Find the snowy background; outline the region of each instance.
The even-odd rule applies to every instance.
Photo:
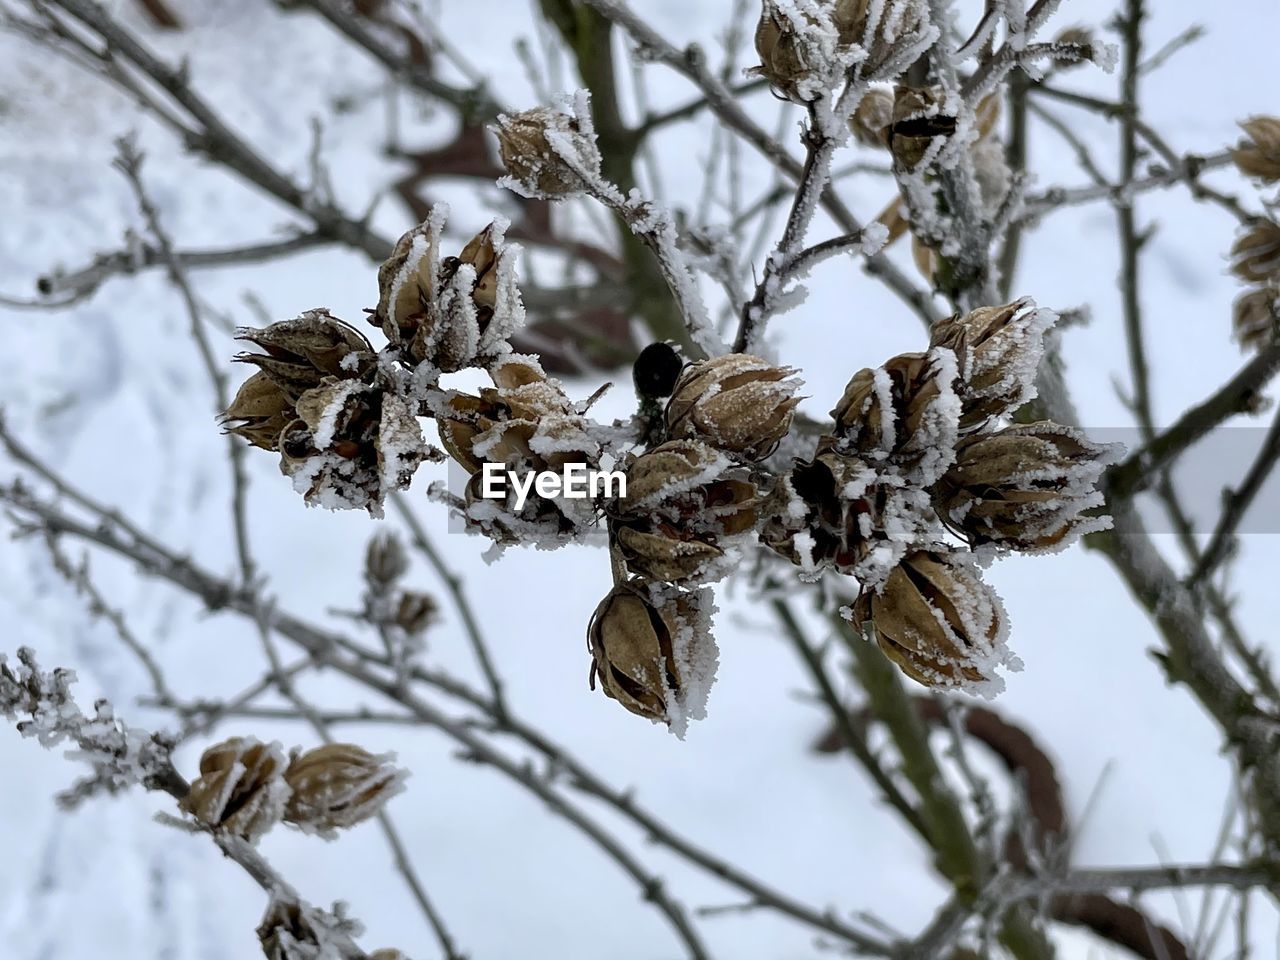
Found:
[[[420,514],[468,585],[518,711],[691,837],[803,901],[869,912],[906,933],[917,930],[947,896],[922,850],[852,762],[809,749],[827,724],[798,662],[765,609],[742,586],[722,588],[717,628],[722,664],[706,718],[681,742],[586,689],[585,621],[610,582],[604,552],[580,547],[547,554],[514,550],[486,566],[483,542],[448,532],[444,510],[425,501],[425,469],[412,494]],[[1168,691],[1148,653],[1157,637],[1104,560],[1077,548],[1057,557],[1005,560],[989,572],[1013,618],[1012,644],[1026,664],[996,704],[1049,747],[1063,780],[1081,865],[1138,865],[1209,858],[1232,783],[1216,730],[1184,690]],[[160,272],[109,281],[89,301],[57,313],[0,308],[0,398],[11,429],[56,466],[163,540],[222,573],[234,570],[224,443],[180,301]],[[0,729],[0,957],[15,960],[236,960],[255,955],[262,894],[204,838],[183,836],[149,819],[168,804],[139,792],[62,814],[51,799],[77,772],[61,757]],[[430,891],[464,949],[475,958],[542,957],[653,960],[681,955],[660,915],[640,905],[633,883],[527,793],[488,768],[458,761],[448,740],[427,730],[370,725],[349,732],[372,750],[395,750],[414,776],[391,806]],[[193,157],[120,95],[25,40],[0,34],[0,294],[31,298],[35,276],[115,248],[139,216],[124,180],[110,168],[114,137],[135,130],[148,157],[143,175],[181,247],[214,247],[261,240],[291,221],[289,212]],[[312,15],[283,15],[264,0],[170,0],[187,29],[161,35],[120,0],[108,5],[168,58],[189,57],[192,78],[250,142],[277,164],[305,178],[312,116],[325,117],[323,155],[342,205],[358,213],[401,169],[381,154],[387,116],[381,71]],[[1235,371],[1242,357],[1229,335],[1231,218],[1173,189],[1143,196],[1139,215],[1157,223],[1143,293],[1153,359],[1156,418],[1164,424]],[[1272,0],[1152,4],[1147,43],[1153,50],[1197,20],[1208,33],[1145,82],[1146,117],[1181,152],[1212,152],[1237,139],[1236,118],[1280,111],[1273,76],[1280,7]],[[1098,203],[1051,214],[1028,242],[1014,289],[1058,309],[1090,304],[1094,319],[1063,336],[1069,382],[1084,423],[1104,429],[1129,425],[1114,384],[1127,375],[1117,307],[1114,213]],[[82,703],[101,693],[138,726],[163,726],[165,715],[133,704],[148,682],[105,625],[93,623],[37,544],[0,544],[0,649],[34,645],[45,664],[75,667]],[[805,373],[808,412],[823,416],[853,371],[923,344],[919,322],[849,261],[830,261],[811,277],[808,302],[773,322],[771,349]],[[268,455],[252,455],[250,521],[259,559],[282,606],[314,618],[358,606],[364,545],[377,526],[366,517],[307,510]],[[103,556],[93,561],[95,579],[160,659],[172,685],[186,697],[220,697],[248,685],[261,671],[258,637],[243,619],[205,614],[188,598]],[[368,927],[364,946],[397,946],[419,960],[439,952],[369,824],[333,844],[277,829],[262,850],[313,904],[345,899]],[[377,297],[373,268],[361,254],[329,247],[259,267],[198,272],[199,296],[235,325],[260,322],[244,296],[251,291],[275,320],[321,304],[354,322]],[[441,27],[490,78],[499,100],[529,106],[536,100],[512,45],[533,34],[525,0],[438,4]],[[769,913],[712,917],[700,924],[713,954],[745,960],[813,956],[812,932]],[[1273,585],[1280,541],[1262,534],[1246,537],[1236,582],[1241,623],[1273,652],[1280,597]],[[697,204],[711,125],[703,120],[672,127],[659,142],[664,198],[674,206]],[[717,51],[730,0],[647,0],[637,8],[668,37]],[[690,870],[604,809],[598,812],[688,906],[734,903],[738,894]],[[1070,148],[1036,124],[1031,155],[1039,187],[1085,183]],[[498,190],[449,193],[454,228],[469,235],[510,204]],[[405,96],[401,103],[402,140],[423,147],[439,141],[453,120]],[[461,627],[450,611],[429,636],[431,661],[473,676]],[[893,195],[890,181],[869,174],[842,181],[844,200],[870,219]],[[1205,903],[1193,894],[1146,901],[1174,929],[1193,929]],[[305,725],[230,721],[218,731],[311,745]],[[1117,131],[1099,116],[1072,110],[1072,125],[1112,165]],[[321,676],[302,685],[313,701],[353,708],[369,700],[345,682]],[[680,104],[692,93],[680,78],[656,66],[646,73],[654,104]],[[1105,0],[1066,0],[1053,25],[1104,22],[1113,11]],[[1114,97],[1116,77],[1080,67],[1062,85]],[[385,198],[373,224],[392,237],[411,225],[401,204]],[[1278,932],[1265,909],[1254,924],[1256,957],[1273,956]],[[1064,959],[1113,956],[1083,935],[1062,935]],[[768,188],[769,169],[744,152],[744,194]],[[624,375],[601,413],[625,416],[632,403]],[[770,130],[781,108],[763,93],[749,101]],[[238,345],[215,328],[218,356],[228,361]],[[185,747],[179,765],[192,771],[204,741]],[[426,567],[414,567],[415,584],[438,593]],[[569,381],[573,396],[587,396],[599,380]],[[1211,482],[1197,508],[1213,509]]]

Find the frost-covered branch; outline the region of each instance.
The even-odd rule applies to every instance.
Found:
[[[271,164],[230,126],[218,111],[197,92],[186,69],[168,66],[95,0],[25,0],[41,15],[48,16],[60,9],[98,40],[98,46],[71,32],[68,24],[60,22],[65,35],[50,31],[42,38],[54,50],[68,54],[68,43],[79,39],[79,49],[72,48],[70,55],[79,64],[93,70],[132,97],[138,97],[136,85],[139,76],[158,87],[164,98],[164,106],[151,99],[142,99],[140,104],[177,132],[187,148],[231,170],[312,221],[317,233],[362,251],[375,260],[384,258],[391,249],[391,241],[376,234],[365,221],[352,218],[328,201],[320,201],[312,192]]]
[[[59,299],[58,306],[70,306],[94,294],[103,283],[113,278],[133,276],[146,270],[168,265],[159,247],[132,233],[127,233],[125,249],[98,254],[86,266],[70,269],[55,268],[37,278],[36,287],[41,296]],[[266,263],[335,242],[330,237],[314,232],[300,232],[282,239],[226,248],[175,250],[172,257],[185,270],[224,267]]]
[[[751,145],[797,185],[804,179],[804,166],[750,116],[723,81],[708,68],[705,53],[694,44],[682,50],[666,40],[622,0],[583,0],[587,4],[624,29],[638,45],[643,56],[663,63],[689,79],[706,97],[708,105],[717,118]],[[929,322],[938,316],[930,295],[918,287],[885,255],[875,254],[864,259],[865,270],[883,282],[916,313]],[[855,234],[864,227],[827,183],[821,194],[821,205],[845,234]]]
[[[92,715],[84,714],[69,690],[77,678],[72,670],[58,669],[48,672],[41,670],[34,651],[23,646],[17,650],[18,665],[14,668],[0,653],[0,717],[15,723],[23,737],[33,738],[48,749],[68,741],[75,746],[69,756],[89,764],[93,772],[61,796],[62,803],[70,806],[99,791],[114,793],[139,785],[180,796],[185,793],[185,783],[171,764],[172,742],[164,736],[134,729],[119,721],[107,700],[96,701]]]

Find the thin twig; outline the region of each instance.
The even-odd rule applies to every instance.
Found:
[[[1273,420],[1261,447],[1238,487],[1224,494],[1224,509],[1199,562],[1187,581],[1192,586],[1198,585],[1213,573],[1229,554],[1235,533],[1255,499],[1272,473],[1280,456],[1280,413]]]

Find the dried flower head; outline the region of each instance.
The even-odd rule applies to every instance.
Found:
[[[1253,283],[1262,283],[1280,277],[1280,224],[1266,219],[1256,221],[1239,235],[1231,250],[1232,272],[1241,279]]]
[[[548,377],[533,357],[509,355],[489,369],[495,387],[482,389],[478,395],[452,393],[436,416],[442,442],[449,454],[472,475],[466,490],[468,523],[497,542],[512,543],[524,540],[565,542],[594,525],[596,508],[590,499],[548,499],[531,492],[517,509],[515,490],[509,485],[504,500],[483,497],[483,468],[486,463],[500,464],[521,478],[532,472],[559,471],[567,464],[583,464],[592,469],[600,462],[601,444],[592,434],[590,421],[575,409],[558,382]]]
[[[584,176],[598,176],[601,160],[587,111],[579,109],[576,116],[543,107],[539,107],[507,116],[499,116],[495,130],[502,161],[509,175],[530,196],[556,200],[580,192],[584,187]]]
[[[589,679],[593,689],[598,678],[603,692],[633,713],[667,725],[678,736],[683,737],[688,720],[705,716],[705,700],[716,671],[718,655],[710,630],[710,614],[715,610],[708,590],[689,592],[635,580],[617,584],[597,607],[588,626],[588,643],[593,659]]]
[[[925,519],[924,502],[917,492],[881,482],[880,474],[865,461],[836,452],[830,437],[821,444],[814,460],[800,461],[779,482],[769,502],[768,518],[760,532],[761,543],[799,567],[810,578],[826,567],[872,582],[878,578],[877,569],[891,566],[904,552],[911,516]],[[892,516],[898,537],[889,536],[886,519]]]
[[[865,146],[878,147],[887,147],[889,138],[889,128],[893,121],[895,96],[892,91],[878,86],[866,92],[848,121],[849,128],[856,140]]]
[[[879,590],[864,590],[850,612],[856,625],[872,634],[883,652],[909,677],[929,687],[958,687],[989,696],[1003,688],[1003,679],[996,674],[997,667],[1016,669],[1021,666],[1004,645],[1008,619],[996,593],[984,582],[972,562],[956,554],[919,551],[908,555],[892,570]]]
[[[1080,535],[1109,527],[1111,519],[1085,516],[1085,511],[1102,505],[1105,500],[1096,487],[1105,467],[1119,458],[1120,447],[1094,444],[1078,430],[1052,423],[1018,424],[996,432],[969,437],[959,445],[956,461],[934,490],[941,519],[975,546],[988,543],[1023,551],[1043,551],[1064,547]]]
[[[964,315],[958,314],[935,323],[931,336],[931,344],[950,348],[960,359],[960,381],[957,388],[962,402],[961,429],[966,430],[976,428],[994,417],[1010,413],[1036,396],[1034,382],[1043,353],[1043,335],[1057,319],[1052,311],[1036,308],[1034,300],[1025,297],[1008,304],[978,308]]]
[[[222,418],[227,430],[260,447],[281,453],[280,467],[309,502],[332,508],[365,508],[377,514],[388,490],[406,486],[419,464],[433,454],[423,439],[415,411],[404,399],[377,383],[374,355],[364,336],[323,310],[312,310],[295,319],[256,330],[240,330],[238,336],[263,348],[264,353],[242,353],[235,358],[259,369],[243,384]]]
[[[404,234],[378,272],[380,297],[372,319],[413,364],[427,364],[445,374],[473,366],[484,366],[510,349],[507,340],[524,325],[525,314],[515,276],[517,247],[505,243],[506,221],[496,220],[468,242],[459,256],[440,259],[441,237],[447,213],[446,207],[436,206],[425,222]]]
[[[960,412],[957,397],[957,360],[950,348],[934,347],[928,354],[914,353],[895,356],[878,368],[861,370],[851,378],[837,406],[831,412],[843,448],[873,462],[888,461],[915,475],[920,486],[928,486],[948,467],[957,433]]]
[[[371,538],[366,548],[365,567],[365,576],[368,581],[384,589],[389,587],[401,578],[408,570],[408,558],[400,540],[393,532],[381,531]]]
[[[266,912],[256,931],[266,960],[335,960],[356,955],[363,956],[351,939],[363,932],[361,925],[347,916],[344,903],[335,903],[333,914],[317,909],[277,891],[273,895]]]
[[[252,738],[233,737],[206,750],[199,761],[200,776],[192,782],[190,790],[180,803],[183,809],[208,826],[223,829],[250,842],[255,842],[282,818],[291,790],[284,777],[286,761],[279,743],[264,744]]]
[[[407,772],[393,765],[394,754],[375,755],[354,744],[331,743],[302,753],[293,758],[284,775],[291,791],[283,818],[306,831],[332,838],[338,829],[349,828],[377,814],[389,799],[402,791]]]
[[[822,60],[821,53],[810,44],[805,27],[807,22],[800,13],[780,6],[771,0],[765,0],[754,38],[756,51],[762,61],[754,70],[755,74],[765,78],[778,96],[801,102],[812,98],[813,92],[802,88],[818,70]]]
[[[794,369],[772,365],[757,356],[734,353],[691,364],[678,379],[666,409],[666,423],[669,436],[674,439],[694,438],[703,440],[720,450],[751,460],[759,460],[769,456],[790,429],[794,410],[801,399],[795,395],[803,382],[791,377]]]
[[[937,88],[920,88],[900,86],[896,90],[891,124],[889,128],[888,144],[895,161],[907,171],[914,171],[925,159],[927,154],[937,155],[935,143],[943,143],[957,132],[958,118],[946,109],[943,92]]]
[[[406,487],[420,463],[434,455],[424,441],[414,408],[404,399],[387,390],[360,382],[331,380],[301,396],[296,405],[297,418],[281,433],[281,470],[293,479],[294,487],[310,503],[334,509],[364,508],[378,516],[387,492]]]
[[[629,571],[647,579],[681,582],[717,579],[729,571],[725,565],[716,563],[723,557],[725,541],[754,528],[760,507],[754,484],[723,454],[697,440],[667,441],[635,459],[626,467],[627,495],[604,505],[610,517],[611,548]]]
[[[1256,178],[1266,183],[1280,182],[1280,118],[1268,116],[1256,116],[1239,124],[1247,136],[1231,151],[1234,164],[1244,175]]]
[[[241,353],[235,359],[259,368],[240,388],[221,418],[228,432],[240,436],[255,446],[272,451],[279,450],[283,432],[297,417],[295,406],[301,396],[327,380],[358,379],[372,368],[374,361],[372,347],[359,332],[322,309],[307,311],[296,319],[275,323],[261,329],[241,328],[236,336],[263,348],[264,353]]]
[[[1259,287],[1243,294],[1236,299],[1233,306],[1233,325],[1236,339],[1243,348],[1261,349],[1274,343],[1280,332],[1280,291],[1270,287]]]

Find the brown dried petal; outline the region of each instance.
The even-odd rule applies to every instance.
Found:
[[[1261,283],[1280,276],[1280,224],[1267,220],[1256,222],[1238,237],[1233,246],[1231,253],[1233,274],[1248,282]]]
[[[1280,293],[1268,287],[1262,287],[1244,293],[1235,300],[1233,307],[1233,325],[1236,338],[1243,348],[1261,349],[1273,343],[1280,332]]]
[[[229,432],[242,437],[255,446],[268,450],[278,449],[280,435],[286,425],[294,418],[293,405],[288,395],[264,372],[258,371],[243,383],[222,418]]]
[[[674,583],[698,578],[705,573],[708,565],[723,556],[723,552],[712,544],[696,538],[685,539],[672,527],[664,525],[657,528],[659,532],[646,532],[631,526],[621,525],[615,530],[615,548],[629,571],[642,577]]]
[[[1232,157],[1237,167],[1243,174],[1260,179],[1268,184],[1280,181],[1280,118],[1267,116],[1256,116],[1240,124],[1247,136],[1232,152]]]
[[[398,240],[391,255],[380,267],[378,272],[379,300],[374,317],[390,340],[397,344],[406,336],[412,336],[434,298],[439,282],[439,228],[432,220],[403,233]]]
[[[294,319],[278,322],[261,329],[243,329],[237,332],[237,338],[251,342],[267,351],[270,357],[282,363],[311,369],[320,375],[347,378],[357,376],[357,370],[347,358],[354,353],[365,369],[372,363],[372,346],[361,333],[323,309],[314,309]],[[271,369],[282,370],[277,364]]]

